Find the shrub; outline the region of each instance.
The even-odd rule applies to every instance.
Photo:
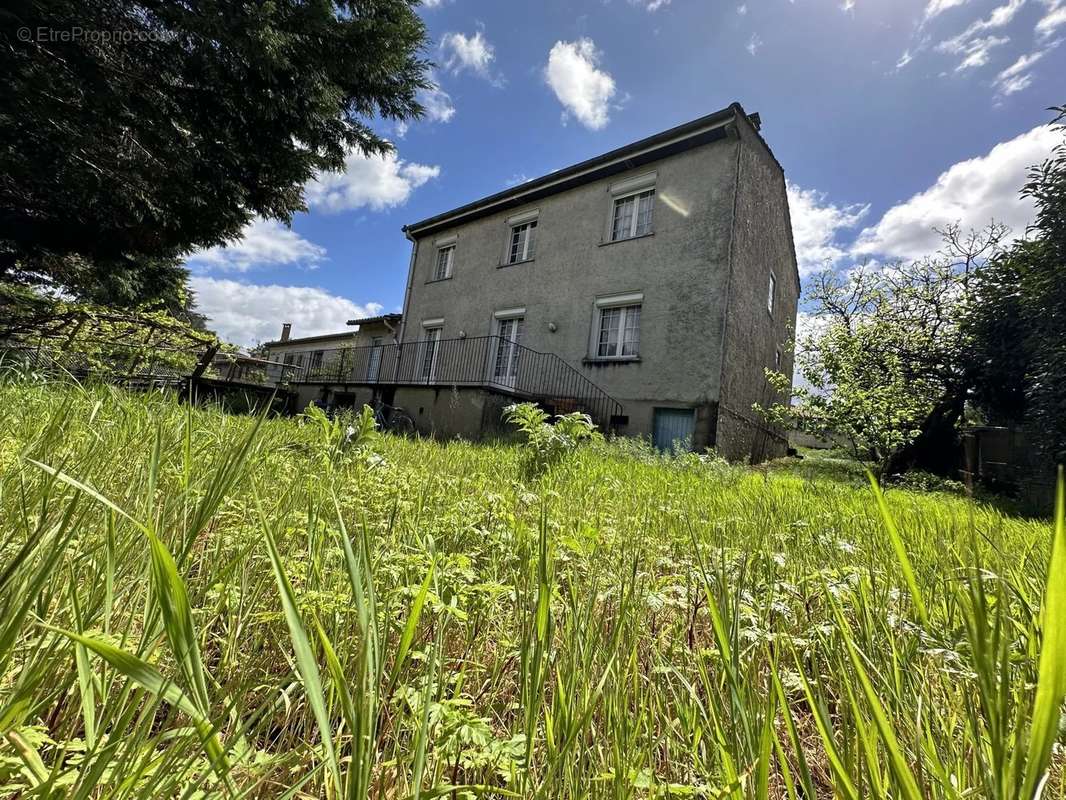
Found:
[[[517,427],[524,438],[523,448],[526,460],[525,467],[530,474],[539,475],[558,463],[568,454],[574,451],[582,441],[592,441],[603,439],[589,415],[579,412],[555,416],[554,420],[533,402],[508,405],[503,412],[504,419]]]
[[[301,421],[314,431],[315,446],[316,452],[323,466],[328,469],[340,466],[349,454],[366,449],[380,437],[373,409],[365,405],[360,412],[346,411],[330,416],[318,406],[310,404],[301,416]]]

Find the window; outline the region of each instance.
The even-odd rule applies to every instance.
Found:
[[[775,303],[776,285],[776,277],[772,271],[770,272],[769,283],[767,305],[768,312],[773,316]]]
[[[655,192],[654,188],[614,199],[611,240],[616,241],[642,236],[652,232],[653,211]]]
[[[533,259],[535,254],[537,220],[512,226],[507,264],[513,264]]]
[[[596,342],[596,358],[633,358],[639,355],[641,304],[628,305],[599,308],[598,336]]]
[[[317,350],[312,352],[310,357],[309,368],[313,370],[321,368],[324,355],[324,350]]]
[[[451,278],[454,258],[455,244],[438,248],[433,280],[442,280]]]
[[[284,355],[284,365],[294,365],[294,356],[291,352]]]

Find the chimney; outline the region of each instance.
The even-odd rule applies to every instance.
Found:
[[[292,324],[287,322],[283,324],[281,334],[280,341],[285,342],[289,340],[291,332]]]

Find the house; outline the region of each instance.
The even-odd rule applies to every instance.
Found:
[[[320,398],[328,403],[331,394],[371,398],[403,409],[422,432],[476,437],[498,429],[502,407],[518,399],[532,399],[558,414],[577,409],[589,413],[601,427],[621,434],[650,436],[660,448],[681,441],[696,449],[712,446],[729,459],[758,461],[786,453],[786,432],[768,425],[752,407],[781,400],[766,381],[767,368],[792,374],[791,335],[795,324],[799,284],[783,171],[760,133],[760,119],[734,104],[718,112],[403,228],[412,245],[404,308],[394,345],[385,345],[371,370],[371,349],[355,354],[345,382],[322,385]]]
[[[401,316],[395,313],[348,321],[348,325],[356,326],[354,330],[338,333],[296,338],[291,337],[291,323],[283,324],[280,339],[263,344],[262,348],[268,360],[294,367],[291,382],[301,385],[298,390],[301,408],[312,402],[321,402],[336,406],[356,405],[358,399],[353,391],[344,391],[344,386],[358,380],[373,381],[379,368],[385,347],[395,345]],[[369,395],[357,403],[371,402]]]

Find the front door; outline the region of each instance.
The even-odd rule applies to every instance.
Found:
[[[497,320],[497,331],[496,354],[493,369],[493,378],[495,383],[514,388],[518,374],[520,346],[523,323],[522,316]]]
[[[683,451],[692,449],[693,438],[695,430],[695,414],[693,409],[655,408],[654,412],[653,431],[653,442],[655,447],[662,451]]]
[[[382,353],[383,337],[374,337],[372,340],[372,348],[369,354],[367,373],[367,378],[368,382],[376,382],[379,377]]]

